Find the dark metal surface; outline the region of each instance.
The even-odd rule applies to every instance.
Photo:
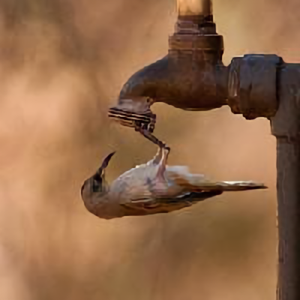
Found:
[[[120,95],[119,108],[121,107],[122,99],[135,99],[138,106],[138,101],[144,97],[150,97],[155,102],[163,102],[172,106],[186,110],[208,110],[220,107],[226,104],[226,90],[227,92],[226,81],[227,69],[221,63],[218,65],[213,65],[200,59],[204,56],[201,52],[186,53],[178,51],[173,53],[159,61],[143,69],[130,78],[122,90]]]
[[[278,291],[278,300],[300,300],[300,197],[300,64],[287,64],[281,71],[280,75],[279,96],[279,108],[275,117],[271,119],[272,133],[277,137],[277,177],[278,199],[278,219],[279,241]]]
[[[270,117],[275,116],[278,106],[277,83],[279,79],[280,68],[283,63],[283,59],[275,55],[246,55],[243,57],[234,58],[231,63],[229,70],[228,89],[228,103],[233,113],[239,114],[243,114],[246,119],[254,119],[258,117]]]

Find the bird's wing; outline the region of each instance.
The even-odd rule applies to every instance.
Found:
[[[123,201],[119,204],[125,207],[124,208],[129,210],[132,214],[142,215],[146,214],[151,213],[160,206],[160,204],[152,190],[153,186],[151,180],[146,180],[139,184],[134,185],[127,187],[122,196]]]
[[[160,175],[160,168],[153,172],[141,172],[141,174],[134,174],[139,176],[135,176],[135,178],[131,180],[129,184],[125,182],[123,186],[121,199],[120,204],[125,205],[129,205],[132,209],[134,206],[139,207],[155,207],[159,205],[158,199],[162,198],[167,196],[168,188],[168,181],[164,177]],[[159,174],[158,177],[154,174]]]
[[[206,191],[192,192],[188,192],[176,197],[177,198],[163,199],[162,200],[163,202],[168,204],[175,203],[179,203],[181,202],[188,203],[191,205],[196,203],[207,199],[216,196],[220,195],[224,192],[223,191],[217,190],[213,191]]]
[[[133,203],[143,202],[146,201],[150,201],[153,197],[148,185],[147,182],[139,181],[141,182],[136,182],[136,184],[126,186],[126,187],[122,192],[122,194],[123,204],[128,202]]]

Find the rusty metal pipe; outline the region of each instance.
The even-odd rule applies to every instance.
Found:
[[[280,70],[280,80],[278,88],[279,94],[279,105],[277,113],[271,120],[272,133],[277,139],[277,175],[278,209],[279,252],[278,271],[278,283],[277,288],[278,300],[296,300],[300,299],[300,64],[287,64]]]
[[[208,16],[212,16],[212,1],[210,0],[177,0],[177,11],[179,18],[183,16],[195,16],[207,18]]]

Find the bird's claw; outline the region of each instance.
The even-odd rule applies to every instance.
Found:
[[[164,147],[165,151],[166,149],[169,154],[171,150],[171,148],[169,146],[164,145],[163,149]]]
[[[152,134],[152,133],[145,129],[141,128],[135,128],[135,130],[140,132],[142,135],[155,144],[161,148],[167,150],[168,154],[170,151],[170,147],[165,144],[165,143],[161,141]]]

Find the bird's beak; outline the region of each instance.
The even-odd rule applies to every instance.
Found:
[[[105,169],[106,169],[111,159],[115,153],[116,152],[113,152],[109,154],[103,161],[101,166],[97,172],[100,176],[100,177],[104,177],[105,173]]]
[[[102,190],[105,182],[105,170],[109,163],[109,162],[114,154],[116,153],[114,152],[112,152],[104,159],[101,166],[93,176],[92,178],[91,176],[91,185],[93,192],[98,192]]]

